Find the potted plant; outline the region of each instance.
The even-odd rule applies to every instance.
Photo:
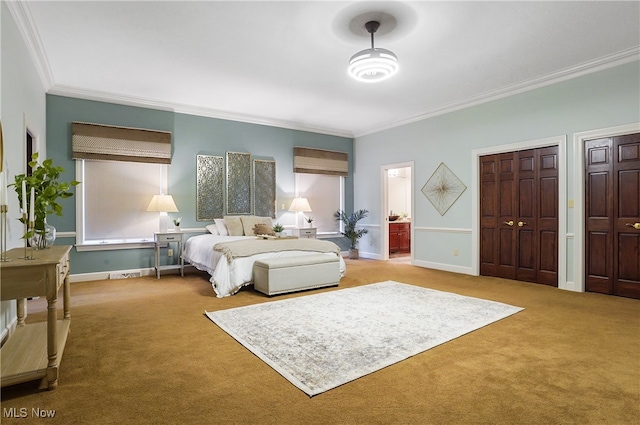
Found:
[[[307,227],[312,227],[312,224],[314,220],[314,217],[305,217],[305,220],[307,224]]]
[[[362,219],[368,217],[368,210],[364,209],[361,209],[348,215],[342,210],[338,210],[334,215],[337,221],[342,221],[344,225],[344,231],[340,233],[350,240],[349,259],[359,259],[359,251],[357,248],[357,241],[365,234],[369,232],[367,228],[356,229],[357,222]]]
[[[60,174],[65,171],[62,167],[54,166],[52,159],[46,159],[40,165],[37,161],[39,155],[37,151],[32,156],[29,165],[33,171],[31,177],[24,174],[16,175],[14,181],[15,190],[18,196],[19,204],[23,206],[22,182],[26,184],[26,194],[31,194],[31,188],[34,188],[35,196],[34,205],[26,208],[33,208],[34,214],[34,227],[22,236],[29,239],[31,246],[36,249],[42,249],[51,247],[55,239],[55,228],[47,224],[46,217],[51,214],[62,215],[62,205],[57,202],[59,198],[65,199],[74,196],[70,189],[80,183],[74,180],[68,183],[59,181]],[[24,211],[20,221],[25,224]],[[26,203],[30,203],[29,195],[27,195]]]
[[[281,237],[283,230],[284,232],[284,227],[282,224],[278,223],[276,223],[273,227],[272,229],[277,237]]]
[[[181,217],[177,217],[179,218],[173,219],[174,226],[174,230],[179,232],[180,230],[181,221]]]

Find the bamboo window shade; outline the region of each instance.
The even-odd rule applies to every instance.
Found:
[[[86,123],[72,122],[72,147],[74,159],[90,159],[171,164],[171,132],[123,127]]]
[[[317,149],[301,147],[294,147],[294,173],[322,174],[342,176],[348,176],[348,153],[344,152]]]

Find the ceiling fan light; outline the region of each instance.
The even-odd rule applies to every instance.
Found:
[[[374,34],[381,24],[376,21],[370,21],[364,25],[371,37],[371,48],[363,50],[352,56],[349,62],[348,72],[351,76],[359,81],[366,82],[375,82],[382,81],[394,75],[398,70],[398,60],[395,54],[387,49],[375,48],[374,43]]]
[[[399,67],[397,57],[394,53],[388,50],[379,48],[362,50],[351,57],[348,71],[351,76],[360,81],[367,82],[376,82],[384,80],[392,76],[398,71]]]

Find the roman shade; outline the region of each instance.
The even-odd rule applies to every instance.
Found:
[[[109,126],[97,124],[72,122],[72,147],[74,159],[91,159],[170,164],[171,160],[171,132],[123,127]]]
[[[342,176],[348,176],[348,153],[344,152],[317,149],[301,147],[294,147],[294,173],[324,174]]]

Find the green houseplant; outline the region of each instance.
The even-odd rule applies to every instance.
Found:
[[[47,224],[46,217],[51,214],[62,215],[62,206],[57,200],[72,197],[71,187],[78,185],[80,182],[74,180],[68,183],[59,180],[61,173],[65,171],[62,167],[54,165],[52,159],[45,159],[41,165],[37,162],[39,155],[36,151],[32,156],[29,165],[33,171],[31,177],[24,174],[16,175],[14,181],[15,190],[18,196],[19,205],[23,205],[22,181],[26,184],[27,205],[29,203],[31,188],[34,188],[35,195],[34,210],[34,228],[26,233],[22,238],[29,238],[31,245],[38,250],[52,246],[55,238],[55,229]],[[20,218],[21,223],[25,223],[24,213]],[[33,208],[29,204],[28,209]]]
[[[368,210],[364,209],[361,209],[348,215],[342,210],[336,211],[334,215],[337,221],[342,221],[344,225],[344,231],[340,233],[350,240],[350,245],[349,258],[354,259],[359,259],[359,251],[357,248],[357,241],[369,231],[366,228],[356,229],[357,222],[362,219],[368,217]]]
[[[283,224],[278,223],[274,224],[272,229],[275,234],[277,237],[281,237],[282,233],[283,231],[284,233],[284,226],[282,225]]]

